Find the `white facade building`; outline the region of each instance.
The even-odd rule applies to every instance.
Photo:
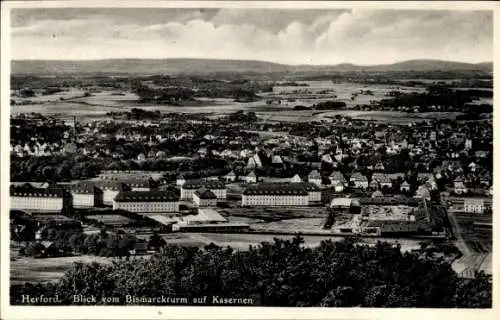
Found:
[[[217,199],[224,200],[227,198],[227,189],[225,184],[219,181],[215,181],[205,180],[207,181],[199,180],[194,180],[188,181],[181,187],[181,200],[193,200],[193,193],[201,188],[206,188],[212,192],[216,195]]]
[[[160,213],[179,212],[179,197],[174,193],[166,191],[121,191],[115,198],[113,202],[113,210],[124,210],[137,213]]]
[[[45,212],[60,212],[66,209],[71,209],[73,203],[72,194],[61,188],[35,188],[28,184],[25,185],[17,187],[13,186],[10,189],[10,209],[21,210],[29,210]]]

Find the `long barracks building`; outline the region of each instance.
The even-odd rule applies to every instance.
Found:
[[[40,212],[59,212],[70,209],[72,208],[73,200],[71,193],[62,188],[51,187],[45,188],[36,188],[28,183],[20,186],[10,186],[10,208],[17,210],[30,210]]]
[[[248,187],[243,191],[242,198],[242,206],[309,206],[321,202],[321,192],[317,186],[312,183],[262,183]]]
[[[179,208],[179,199],[178,195],[170,191],[122,191],[118,193],[113,202],[113,210],[124,210],[137,213],[163,213],[178,212]]]

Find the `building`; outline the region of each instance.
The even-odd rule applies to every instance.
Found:
[[[194,192],[202,188],[206,188],[212,192],[216,195],[217,199],[221,200],[221,199],[225,200],[227,196],[227,189],[224,183],[219,181],[213,180],[187,180],[181,187],[181,200],[192,200]]]
[[[308,182],[312,183],[318,186],[320,186],[322,183],[322,179],[320,173],[316,170],[314,170],[310,172],[308,176]]]
[[[459,194],[464,194],[468,192],[468,190],[464,183],[462,179],[459,178],[453,182],[454,187],[454,191],[455,193],[461,195]]]
[[[452,202],[454,211],[468,213],[483,214],[491,210],[492,206],[492,198],[458,198],[450,201]]]
[[[410,186],[408,182],[406,181],[405,181],[401,184],[400,189],[400,191],[403,192],[409,192],[410,190]]]
[[[245,178],[245,182],[250,184],[253,183],[257,183],[257,177],[254,171],[251,171]]]
[[[179,175],[176,180],[176,185],[180,187],[181,186],[186,182],[185,177],[184,179],[183,175]]]
[[[198,207],[205,207],[216,206],[217,204],[217,196],[211,191],[207,189],[203,188],[201,188],[193,193],[193,200],[194,204]]]
[[[20,186],[10,186],[10,209],[17,210],[24,210],[40,212],[60,212],[72,209],[73,202],[73,198],[70,192],[62,188],[49,187],[47,188],[36,188],[28,183]]]
[[[94,185],[90,183],[81,182],[76,184],[75,184],[70,187],[70,191],[73,197],[73,207],[87,208],[94,207],[102,207],[104,204],[103,191]]]
[[[113,202],[113,210],[124,210],[137,213],[158,213],[179,212],[179,198],[176,193],[165,191],[122,191],[118,193]]]
[[[306,206],[310,205],[310,199],[317,199],[317,194],[316,196],[317,189],[312,189],[317,187],[311,184],[303,183],[262,183],[248,187],[243,191],[242,198],[242,206]],[[319,195],[319,199],[321,200],[321,195]]]
[[[358,172],[356,172],[351,176],[350,181],[354,188],[359,188],[364,189],[368,188],[368,180],[365,176]]]
[[[381,189],[382,188],[391,188],[392,186],[392,182],[388,175],[387,174],[379,173],[373,173],[372,178],[372,182],[375,181]]]
[[[345,178],[342,174],[342,173],[338,171],[333,171],[329,178],[330,179],[330,183],[335,186],[336,185],[339,183],[345,186],[345,185],[347,182]]]
[[[86,180],[85,183],[91,184],[103,191],[103,201],[104,205],[112,205],[115,197],[117,196],[119,192],[124,191],[132,191],[132,189],[126,184],[120,181],[114,180]]]
[[[232,182],[236,181],[237,176],[236,175],[233,170],[232,171],[228,173],[225,177],[226,182]]]

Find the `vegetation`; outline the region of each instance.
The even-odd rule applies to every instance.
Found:
[[[446,307],[479,308],[492,307],[492,288],[490,279],[483,274],[477,274],[474,279],[461,279],[444,260],[421,257],[416,253],[402,253],[399,247],[380,242],[375,246],[359,245],[350,239],[339,242],[324,241],[317,248],[307,248],[300,245],[304,240],[298,237],[291,241],[286,241],[275,239],[274,243],[264,243],[247,251],[241,251],[209,245],[204,249],[171,247],[149,259],[128,261],[120,260],[111,265],[77,264],[67,272],[61,280],[53,284],[27,284],[10,286],[11,304],[20,304],[23,294],[53,296],[57,294],[64,304],[71,304],[74,294],[95,295],[98,304],[104,304],[101,297],[120,297],[118,304],[125,304],[125,295],[144,296],[178,296],[188,298],[188,302],[199,296],[214,296],[252,299],[255,305],[273,306],[372,307]]]

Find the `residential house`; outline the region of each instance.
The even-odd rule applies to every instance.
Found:
[[[230,172],[224,177],[227,183],[228,182],[232,182],[236,181],[237,176],[236,175],[232,169],[231,172]]]
[[[251,171],[245,178],[246,183],[252,184],[250,183],[257,183],[257,177],[254,171]]]
[[[345,186],[347,182],[345,178],[341,172],[339,171],[333,171],[329,178],[330,179],[330,183],[335,186],[336,185],[340,183],[341,184],[344,186]]]
[[[316,170],[314,170],[310,172],[308,176],[308,182],[313,183],[318,186],[320,186],[322,183],[322,179],[320,173]]]
[[[410,190],[410,186],[408,182],[406,181],[404,181],[400,186],[400,191],[403,192],[409,192]]]
[[[364,189],[368,188],[369,182],[368,184],[368,180],[365,176],[358,172],[356,172],[350,177],[350,181],[354,188],[359,188]]]

